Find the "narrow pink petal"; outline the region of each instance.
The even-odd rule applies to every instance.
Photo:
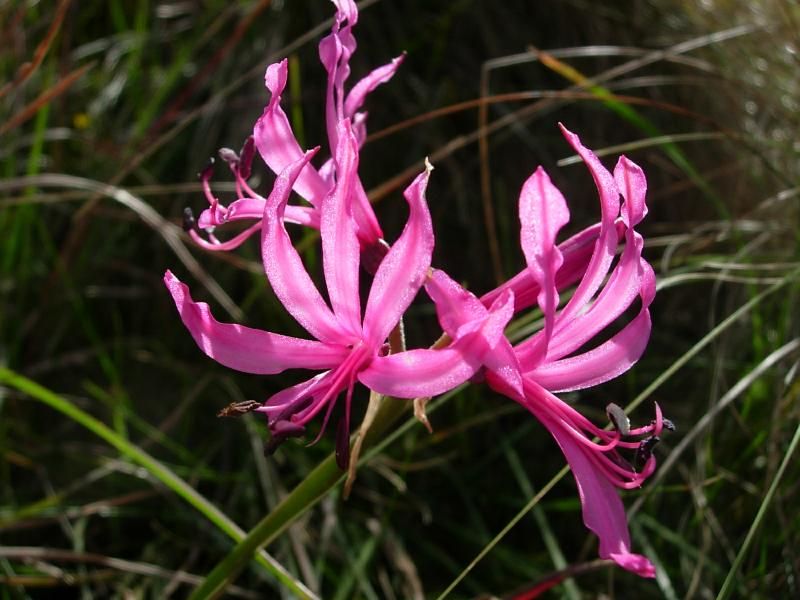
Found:
[[[512,388],[522,393],[521,380],[512,350],[504,336],[504,329],[513,314],[513,295],[509,292],[498,300],[482,318],[463,325],[459,328],[459,338],[449,347],[439,350],[413,350],[373,359],[369,367],[357,375],[360,381],[369,388],[382,394],[404,398],[411,398],[437,395],[453,389],[475,374],[485,362],[499,371]]]
[[[337,130],[338,122],[349,115],[344,114],[344,83],[349,78],[350,72],[349,61],[356,48],[356,40],[352,33],[353,26],[357,23],[358,13],[355,3],[351,0],[333,0],[337,10],[331,34],[322,39],[319,45],[319,53],[320,59],[328,74],[326,93],[326,123],[331,151],[335,155],[338,144],[338,134]]]
[[[344,346],[294,338],[234,324],[220,323],[215,319],[206,303],[193,301],[187,286],[167,270],[163,279],[172,296],[182,320],[197,344],[206,355],[227,367],[252,374],[275,374],[289,368],[324,369],[337,365],[347,356],[348,350]]]
[[[624,507],[616,489],[593,463],[588,454],[593,451],[579,443],[564,429],[565,425],[554,415],[550,415],[541,409],[541,396],[548,393],[535,384],[526,381],[525,390],[526,394],[525,405],[545,426],[559,445],[569,464],[576,482],[581,503],[584,524],[599,537],[599,557],[610,558],[624,568],[644,577],[655,577],[655,570],[652,564],[647,558],[630,552],[631,542]]]
[[[359,292],[359,243],[356,233],[356,227],[350,211],[350,200],[354,181],[357,177],[358,157],[358,149],[350,127],[349,120],[344,119],[340,124],[338,133],[340,142],[336,155],[337,182],[333,190],[323,201],[321,209],[321,236],[323,252],[323,264],[327,288],[333,309],[342,324],[356,337],[360,337],[361,327],[361,310]]]
[[[337,123],[344,117],[342,104],[340,99],[343,88],[341,81],[337,86],[337,80],[341,77],[339,65],[343,54],[341,39],[337,31],[338,24],[334,26],[334,32],[322,39],[319,45],[319,57],[328,75],[326,87],[326,100],[325,107],[326,125],[331,153],[335,154],[338,143]]]
[[[587,311],[559,329],[551,341],[547,355],[547,361],[557,360],[576,350],[590,340],[623,314],[640,294],[644,279],[644,271],[642,267],[641,252],[643,245],[642,237],[637,235],[631,238],[610,277],[595,301]]]
[[[215,238],[210,242],[201,237],[197,231],[192,230],[188,233],[196,244],[206,250],[213,251],[229,251],[237,248],[253,235],[261,230],[261,222],[255,224],[228,240],[224,241],[220,241]]]
[[[296,177],[313,155],[313,150],[291,165],[279,175],[265,206],[262,228],[262,258],[265,270],[274,292],[289,313],[310,333],[319,340],[326,342],[339,342],[348,337],[318,291],[307,272],[285,229],[283,217],[287,201]]]
[[[362,249],[370,246],[383,238],[383,233],[359,177],[353,180],[351,204],[352,214],[357,226],[357,233]],[[331,159],[323,164],[319,172],[325,181],[331,182],[331,187],[335,181],[335,161]],[[361,136],[358,131],[359,127],[356,122],[352,119],[351,128],[359,146],[363,143],[365,135]]]
[[[303,152],[294,135],[286,115],[280,106],[281,95],[286,85],[288,70],[288,62],[285,58],[282,62],[270,65],[266,71],[265,82],[272,95],[266,109],[254,126],[254,137],[257,148],[264,161],[274,173],[279,174],[291,164],[303,157]],[[295,182],[295,191],[314,206],[319,206],[329,187],[315,169],[307,164]]]
[[[424,196],[430,172],[428,168],[411,183],[405,191],[404,195],[409,205],[409,217],[402,233],[383,259],[375,275],[367,303],[364,320],[364,336],[366,341],[373,346],[381,344],[396,325],[424,282],[429,270],[434,242],[434,237],[430,215]]]
[[[620,210],[619,192],[613,176],[608,171],[593,152],[582,145],[578,136],[560,124],[563,135],[583,160],[592,175],[599,194],[601,207],[601,230],[591,259],[584,276],[572,297],[559,316],[559,323],[566,323],[589,302],[604,280],[614,257],[618,240],[616,228],[614,224]]]
[[[350,26],[357,24],[358,14],[357,6],[354,0],[331,0],[337,9],[337,13],[336,18],[339,25],[343,20],[347,20]]]
[[[568,391],[590,387],[612,379],[628,370],[642,355],[650,335],[651,323],[648,307],[654,295],[655,287],[655,278],[651,267],[642,260],[643,281],[640,291],[642,298],[642,310],[625,328],[603,344],[587,352],[568,358],[542,364],[531,371],[526,370],[525,374],[547,389],[554,391]],[[522,369],[527,369],[524,361]]]
[[[556,274],[555,282],[557,291],[560,291],[573,284],[583,276],[588,264],[601,228],[599,223],[588,227],[558,245],[558,249],[562,254],[563,262],[561,267]],[[501,285],[480,297],[484,306],[489,306],[504,289],[511,289],[515,295],[515,312],[518,312],[536,303],[540,288],[534,280],[530,271],[526,266],[523,270]],[[623,225],[620,220],[619,226],[621,231]]]
[[[389,63],[375,69],[354,85],[348,94],[344,106],[344,117],[353,117],[357,111],[361,108],[364,103],[366,96],[380,85],[389,81],[393,76],[405,58],[404,54],[395,58]]]
[[[537,297],[538,303],[544,314],[544,333],[532,350],[532,362],[544,357],[554,325],[555,315],[559,300],[559,296],[555,283],[556,274],[563,262],[562,254],[555,242],[558,232],[569,221],[569,212],[564,197],[552,183],[543,169],[539,167],[525,183],[520,194],[519,207],[521,226],[521,244],[528,268],[540,291]]]
[[[383,233],[377,219],[360,179],[356,176],[353,183],[352,213],[358,228],[358,236],[363,246],[369,246],[383,238]]]
[[[241,198],[231,203],[224,217],[215,219],[211,209],[204,210],[198,218],[198,227],[205,229],[221,225],[230,222],[244,220],[262,220],[266,199],[259,196],[259,198]],[[306,206],[287,205],[284,216],[285,221],[320,229],[319,212],[312,207]]]
[[[366,141],[367,134],[366,121],[368,113],[364,111],[356,112],[352,117],[353,130],[360,149]]]
[[[305,398],[312,397],[322,397],[327,392],[330,382],[332,371],[324,371],[307,380],[276,393],[269,397],[262,407],[256,409],[256,412],[266,413],[271,418],[273,418],[289,407]]]
[[[610,339],[594,349],[576,356],[542,364],[531,371],[526,371],[525,375],[530,377],[546,388],[558,392],[569,391],[591,387],[615,378],[629,369],[636,363],[643,353],[650,334],[651,324],[649,312],[645,311],[639,315],[620,332]]]
[[[621,155],[614,171],[614,178],[624,200],[621,212],[623,220],[628,228],[632,228],[644,219],[647,213],[646,199],[647,185],[646,178],[641,168],[635,163]]]
[[[457,339],[458,330],[463,324],[485,318],[488,312],[486,307],[471,293],[465,289],[451,278],[445,272],[434,268],[431,275],[425,282],[425,290],[435,305],[439,322],[444,332],[448,334],[453,340]],[[500,295],[494,295],[496,299]]]
[[[456,387],[474,375],[481,366],[481,362],[469,353],[465,353],[454,347],[449,347],[438,350],[416,349],[376,358],[371,363],[369,367],[358,374],[358,379],[368,388],[382,394],[399,398],[413,398],[439,395]]]
[[[514,299],[513,292],[509,290],[506,294],[499,297],[489,309],[489,316],[481,330],[480,339],[482,344],[478,346],[478,355],[486,368],[496,379],[502,381],[505,393],[515,398],[523,395],[523,388],[521,371],[514,350],[505,335],[504,330],[514,313]],[[474,343],[471,351],[476,352]]]

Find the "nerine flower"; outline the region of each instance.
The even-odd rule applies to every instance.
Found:
[[[211,191],[209,182],[214,170],[209,168],[200,173],[203,189],[210,206],[202,212],[196,222],[188,210],[186,227],[195,242],[208,250],[232,250],[259,231],[266,200],[247,184],[256,148],[267,166],[277,175],[304,156],[287,117],[280,104],[287,81],[288,63],[285,59],[266,68],[265,84],[271,95],[263,114],[255,124],[253,135],[246,141],[240,155],[226,148],[220,151],[221,158],[228,164],[235,178],[238,199],[225,208]],[[345,93],[345,84],[350,74],[349,60],[357,48],[352,31],[359,16],[354,0],[333,0],[337,10],[331,33],[319,43],[320,59],[328,74],[325,104],[326,126],[331,157],[318,169],[307,163],[294,182],[294,190],[309,204],[287,205],[284,216],[287,221],[320,229],[320,205],[334,184],[337,176],[335,156],[339,145],[338,125],[344,119],[351,120],[353,133],[360,148],[366,138],[366,112],[360,111],[368,94],[380,85],[390,80],[402,62],[402,55],[369,73]],[[355,176],[350,185],[352,209],[361,248],[368,248],[382,238],[382,232],[359,178]],[[214,228],[235,221],[256,221],[243,231],[224,243],[215,237]],[[209,240],[204,239],[199,230],[204,231]]]
[[[643,354],[651,329],[649,309],[656,290],[653,270],[642,256],[643,238],[633,228],[646,216],[646,181],[641,168],[622,156],[612,175],[575,135],[562,127],[562,132],[590,170],[600,195],[602,217],[599,223],[558,246],[554,243],[559,230],[568,222],[569,212],[564,198],[540,166],[524,184],[520,197],[521,244],[527,265],[525,275],[517,276],[515,285],[505,284],[502,294],[516,287],[518,308],[533,297],[545,316],[543,330],[513,347],[504,337],[484,359],[488,385],[521,404],[548,429],[567,459],[577,483],[585,525],[599,536],[599,556],[615,560],[620,566],[644,576],[654,576],[654,566],[644,557],[630,552],[630,540],[624,508],[615,488],[628,489],[639,487],[656,467],[651,451],[663,427],[671,427],[656,405],[656,418],[646,426],[632,429],[622,409],[609,404],[608,413],[615,427],[609,431],[595,425],[552,392],[584,389],[611,379],[628,370]],[[489,293],[481,301],[437,269],[425,287],[436,304],[441,325],[457,344],[463,325],[486,318],[487,306],[500,292]],[[639,313],[616,334],[588,351],[583,348],[638,301]],[[576,291],[561,309],[559,305],[559,289],[580,278]],[[617,263],[612,267],[621,234],[626,244]],[[622,453],[632,454],[631,462]]]
[[[480,367],[484,358],[501,341],[504,328],[513,313],[513,292],[503,293],[480,318],[460,330],[458,342],[443,350],[416,349],[388,355],[386,340],[428,276],[434,240],[431,220],[424,196],[430,170],[419,175],[404,192],[410,211],[405,228],[377,267],[363,314],[359,294],[360,250],[354,208],[359,146],[349,120],[344,118],[337,129],[336,182],[319,203],[323,266],[330,307],[314,284],[285,230],[285,215],[290,194],[316,151],[308,152],[282,170],[264,204],[261,232],[263,266],[274,292],[287,311],[315,340],[301,339],[216,321],[207,304],[193,301],[187,287],[168,271],[164,279],[183,321],[200,348],[219,363],[247,373],[274,374],[292,368],[323,370],[318,375],[276,394],[254,410],[266,414],[272,435],[271,448],[289,437],[302,435],[308,422],[323,412],[322,435],[339,395],[344,392],[344,414],[337,427],[337,462],[344,469],[349,461],[349,423],[354,385],[357,380],[376,392],[404,398],[440,394],[468,380]]]

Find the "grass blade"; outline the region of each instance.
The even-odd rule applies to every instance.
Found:
[[[199,512],[224,533],[237,542],[244,538],[243,530],[175,473],[156,459],[119,435],[103,423],[74,405],[64,398],[5,367],[0,367],[0,383],[6,384],[60,412],[81,425],[108,443],[128,458],[145,468],[148,472]],[[292,577],[275,559],[262,550],[256,556],[256,561],[280,582],[300,598],[314,598],[314,594],[300,582]]]

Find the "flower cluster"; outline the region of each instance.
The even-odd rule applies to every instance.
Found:
[[[313,339],[302,339],[215,320],[207,304],[192,300],[188,287],[169,271],[164,280],[185,325],[203,352],[226,367],[253,374],[276,374],[288,369],[308,369],[320,373],[261,402],[247,403],[231,410],[263,412],[271,431],[270,450],[289,437],[303,436],[310,421],[321,414],[320,437],[342,398],[336,430],[337,463],[344,469],[349,463],[351,407],[356,381],[378,394],[409,399],[439,395],[479,375],[492,389],[520,404],[537,418],[552,435],[570,465],[578,487],[585,525],[599,536],[599,554],[642,576],[654,576],[654,567],[645,557],[632,553],[624,508],[615,488],[638,488],[656,467],[652,449],[664,427],[672,428],[656,405],[654,419],[643,427],[632,427],[622,409],[612,403],[607,409],[612,427],[599,428],[553,392],[584,389],[611,379],[628,370],[643,354],[651,329],[649,308],[655,293],[655,273],[642,256],[643,240],[635,228],[646,215],[646,181],[641,168],[623,156],[610,173],[576,135],[562,126],[564,137],[582,159],[594,179],[600,199],[601,221],[558,244],[557,237],[570,218],[566,201],[540,166],[523,185],[519,200],[520,238],[526,266],[516,277],[478,298],[440,270],[430,267],[435,235],[425,197],[430,165],[404,191],[410,214],[401,235],[388,245],[358,175],[359,151],[366,138],[366,113],[360,111],[370,91],[391,78],[402,61],[402,56],[376,69],[345,91],[356,43],[352,31],[359,17],[353,0],[334,0],[337,10],[332,32],[319,45],[320,59],[327,73],[325,112],[330,158],[317,168],[312,164],[320,148],[303,152],[279,103],[287,81],[287,61],[270,65],[265,73],[270,100],[240,154],[224,148],[219,154],[234,174],[238,198],[227,207],[221,204],[210,188],[211,168],[200,174],[209,204],[196,221],[189,210],[185,216],[190,235],[203,248],[229,251],[259,232],[264,271],[278,300]],[[398,349],[387,342],[422,287],[433,304],[450,344],[437,349]],[[327,301],[310,277],[286,230],[286,222],[319,229]],[[513,346],[503,332],[514,314],[535,305],[543,312],[543,329]],[[267,198],[258,194],[247,182],[256,151],[277,177]],[[639,312],[613,336],[587,350],[593,340],[630,310]],[[249,227],[225,242],[215,237],[214,229],[236,221],[249,221]],[[359,283],[362,269],[372,278],[363,308]],[[561,305],[560,292],[576,285],[570,299]],[[303,202],[290,205],[293,191]]]

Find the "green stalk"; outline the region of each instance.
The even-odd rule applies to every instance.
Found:
[[[5,367],[0,367],[0,384],[6,384],[60,412],[86,428],[133,461],[145,468],[148,472],[199,512],[219,529],[235,541],[240,543],[245,537],[244,531],[216,507],[170,469],[153,457],[115,432],[103,423],[74,405],[64,398]],[[283,568],[273,557],[263,551],[255,555],[255,560],[299,598],[315,598],[312,592]],[[247,555],[246,563],[255,554],[255,550]]]
[[[190,597],[190,600],[198,600],[218,597],[235,579],[249,561],[254,552],[273,541],[299,516],[318,502],[325,494],[342,480],[345,474],[337,467],[333,453],[324,460],[301,482],[267,515],[258,523],[224,560],[217,565]],[[367,449],[383,439],[384,434],[410,404],[390,398],[385,398],[371,427],[365,437],[363,448]],[[367,460],[369,456],[364,456],[360,462]]]

